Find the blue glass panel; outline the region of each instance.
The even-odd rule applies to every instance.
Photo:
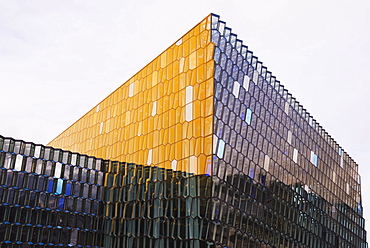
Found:
[[[63,180],[62,179],[58,179],[56,191],[57,194],[61,194],[62,193],[63,185]]]
[[[48,186],[47,191],[49,192],[53,192],[53,179],[49,179],[48,182]]]
[[[67,195],[71,195],[72,186],[71,182],[67,182],[66,187],[65,194]]]
[[[252,110],[248,108],[246,112],[246,114],[245,121],[250,125],[252,117]]]
[[[250,168],[249,175],[250,178],[254,179],[254,169],[252,168]]]
[[[318,157],[315,153],[314,156],[314,161],[313,162],[315,163],[313,163],[316,167],[318,164]]]
[[[59,198],[58,209],[63,210],[64,208],[64,198]]]

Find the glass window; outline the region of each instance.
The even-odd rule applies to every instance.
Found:
[[[225,141],[224,141],[221,139],[219,139],[218,144],[217,155],[219,158],[223,158],[225,146]]]
[[[187,104],[185,108],[185,119],[186,121],[190,121],[193,120],[193,104],[192,102],[188,104]]]
[[[66,195],[71,195],[72,186],[72,182],[68,181],[66,181],[66,185],[65,192]]]
[[[311,156],[310,160],[312,164],[314,164],[317,168],[318,162],[318,157],[312,150],[311,152]]]
[[[157,113],[157,101],[155,101],[153,102],[152,111],[152,116],[155,116]]]
[[[186,89],[186,93],[185,91],[186,95],[185,94],[186,99],[185,104],[188,104],[192,102],[193,100],[193,86],[187,86]]]
[[[15,170],[20,171],[22,170],[23,156],[19,154],[16,156],[15,167],[14,166]]]
[[[129,85],[129,97],[132,97],[134,95],[135,85],[134,83],[133,83]]]
[[[246,122],[249,126],[251,124],[252,114],[252,110],[248,108],[246,112],[245,119]]]
[[[293,160],[296,164],[297,163],[298,155],[298,150],[294,148],[293,155]]]
[[[269,171],[270,159],[271,158],[267,155],[265,155],[264,164],[264,169],[267,171]]]
[[[53,178],[49,178],[48,182],[48,186],[47,191],[49,192],[53,192],[53,185],[54,181]]]
[[[147,165],[151,165],[152,163],[152,157],[153,156],[152,152],[153,154],[152,149],[149,149],[147,163]]]
[[[62,164],[58,162],[55,164],[54,176],[58,178],[62,177],[61,176],[61,174]]]
[[[236,81],[235,80],[233,87],[233,93],[236,98],[240,97],[239,96],[240,84]]]
[[[290,131],[288,131],[288,135],[287,142],[290,144],[292,144],[292,132]]]
[[[63,193],[62,192],[63,186],[63,179],[60,179],[60,177],[57,181],[56,193],[59,194]]]
[[[98,133],[102,134],[103,132],[103,122],[101,122],[100,125],[100,132]]]

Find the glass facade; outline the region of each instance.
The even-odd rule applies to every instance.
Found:
[[[169,169],[188,171],[199,174],[205,174],[210,168],[212,157],[213,86],[213,72],[214,64],[213,57],[214,45],[210,40],[210,24],[211,16],[208,16],[170,47],[75,123],[52,141],[48,145],[108,159],[122,161],[128,161],[136,164],[151,165]]]
[[[311,116],[258,59],[226,25],[217,15],[212,15],[211,40],[215,45],[214,58],[215,63],[214,84],[214,115],[213,122],[214,128],[212,174],[215,181],[225,182],[225,193],[218,192],[217,202],[221,205],[220,211],[227,214],[212,218],[221,220],[216,228],[224,235],[217,235],[220,246],[235,247],[367,247],[362,214],[360,182],[357,164]],[[244,220],[238,223],[241,215]],[[244,243],[245,236],[249,240]]]
[[[104,208],[103,200],[105,187],[103,186],[105,173],[103,167],[104,161],[99,159],[31,143],[0,136],[0,241],[1,247],[51,247],[56,246],[87,247],[100,246],[104,234],[103,230]]]
[[[367,248],[362,209],[360,177],[357,164],[312,117],[217,15],[211,14],[130,79],[46,146],[0,137],[0,244],[6,247],[36,247],[59,246],[96,247],[163,247],[190,248],[213,247],[223,248],[328,247]]]

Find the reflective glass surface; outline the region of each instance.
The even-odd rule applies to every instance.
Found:
[[[107,247],[244,248],[326,248],[367,248],[362,206],[360,178],[357,164],[297,101],[218,16],[212,14],[205,19],[50,143],[54,148],[0,136],[0,247]]]

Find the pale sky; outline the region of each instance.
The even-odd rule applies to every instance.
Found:
[[[42,144],[49,142],[173,43],[210,13],[216,13],[265,65],[359,165],[362,178],[362,191],[365,219],[370,220],[370,193],[365,189],[370,188],[370,130],[369,101],[370,85],[368,73],[370,69],[370,1],[316,1],[284,0],[204,1],[196,0],[179,1],[139,0],[111,1],[58,1],[36,0],[30,1],[0,0],[0,135]]]

